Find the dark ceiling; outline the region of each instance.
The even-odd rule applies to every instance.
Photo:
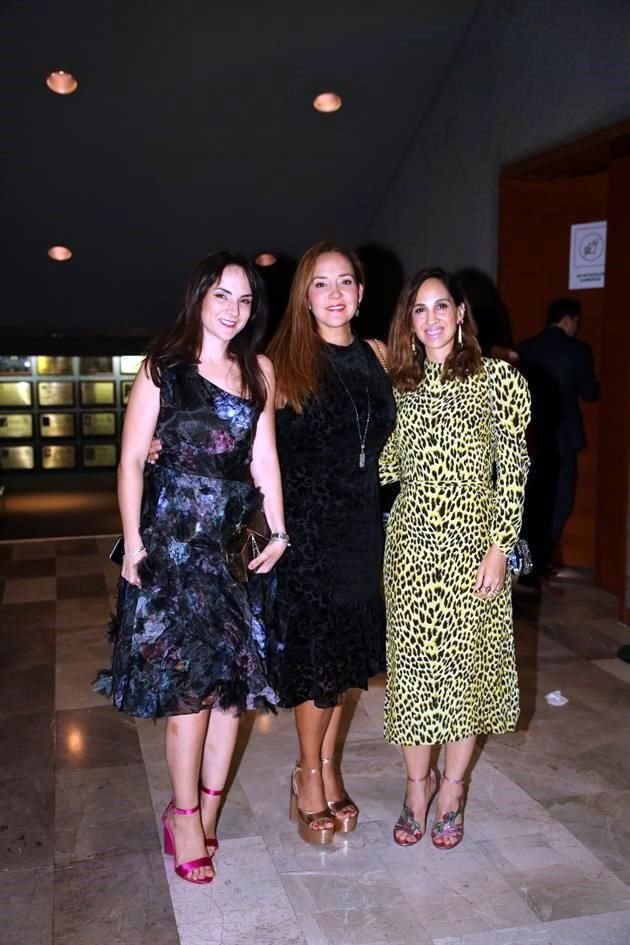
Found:
[[[216,248],[230,247],[252,255],[266,249],[291,262],[312,242],[330,235],[360,245],[477,7],[476,0],[391,2],[372,7],[358,2],[285,7],[278,4],[143,0],[109,3],[87,0],[53,3],[4,0],[0,17],[2,88],[2,334],[143,335],[168,322],[174,315],[187,274],[197,259]],[[43,80],[54,68],[74,72],[81,85],[70,97],[51,94]],[[321,115],[310,107],[315,94],[331,89],[343,96],[344,108],[332,115]],[[75,256],[65,264],[52,263],[45,254],[52,244],[70,245]]]

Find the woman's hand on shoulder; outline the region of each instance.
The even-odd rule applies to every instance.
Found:
[[[264,375],[268,385],[273,384],[275,385],[275,371],[271,360],[266,354],[258,354],[257,359],[258,363]]]
[[[149,451],[147,457],[146,462],[152,465],[156,464],[159,459],[162,448],[162,444],[160,440],[154,437],[151,441]]]
[[[371,338],[373,339],[366,339],[367,343],[372,348],[385,372],[388,373],[388,349],[386,344],[379,339]]]
[[[277,539],[275,540],[271,539],[260,555],[253,559],[248,566],[248,569],[257,573],[266,573],[270,572],[285,552],[288,546],[288,541]]]

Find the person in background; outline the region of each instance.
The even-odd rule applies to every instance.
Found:
[[[266,314],[264,287],[256,269],[246,258],[222,251],[203,259],[190,277],[181,314],[173,325],[153,342],[133,385],[125,418],[118,478],[118,498],[123,527],[124,549],[118,604],[111,630],[114,645],[112,670],[99,674],[96,687],[112,697],[115,707],[131,716],[154,718],[166,716],[166,755],[173,795],[162,817],[165,853],[173,855],[176,874],[188,882],[207,885],[213,878],[217,812],[237,736],[239,714],[248,708],[273,706],[278,700],[268,677],[269,645],[266,623],[274,582],[268,574],[287,548],[280,476],[275,440],[275,378],[270,361],[256,352],[264,337]],[[251,563],[251,580],[240,584],[228,570],[225,557],[226,543],[261,503],[272,531],[270,543]],[[144,478],[145,459],[155,430],[162,446],[161,462]]]
[[[525,509],[524,534],[530,544],[534,566],[532,575],[521,578],[521,582],[536,587],[550,574],[554,552],[573,507],[576,492],[578,453],[587,446],[579,400],[590,402],[598,401],[600,391],[594,368],[591,347],[577,338],[581,309],[580,301],[570,298],[554,300],[548,308],[546,330],[518,344],[520,366],[528,380],[532,396],[532,469],[528,485]]]
[[[278,685],[281,706],[294,707],[300,753],[291,780],[292,812],[303,840],[314,843],[331,842],[334,831],[354,830],[360,810],[345,791],[339,765],[338,738],[344,692],[353,687],[367,688],[368,678],[384,669],[385,614],[381,591],[383,532],[379,499],[378,456],[394,424],[395,411],[390,382],[386,373],[384,345],[360,340],[353,329],[363,295],[364,279],[361,264],[354,252],[334,242],[321,242],[307,250],[297,266],[286,311],[268,350],[277,375],[277,435],[288,528],[293,544],[278,570],[277,608],[283,646]]]
[[[474,320],[477,326],[478,340],[483,356],[504,360],[517,367],[519,363],[519,355],[512,341],[509,323],[505,310],[497,305],[484,305],[474,310],[473,314]]]
[[[403,846],[416,844],[424,834],[428,808],[438,787],[437,810],[431,834],[433,844],[442,850],[452,849],[462,841],[466,778],[478,735],[513,731],[518,720],[519,700],[514,649],[510,575],[506,575],[506,558],[519,536],[528,459],[524,433],[529,419],[529,398],[526,380],[503,360],[482,359],[466,299],[457,280],[441,268],[418,271],[402,291],[389,336],[389,365],[397,406],[397,425],[381,456],[381,481],[400,480],[401,490],[392,509],[386,535],[384,574],[387,615],[387,681],[385,705],[385,738],[402,747],[408,776],[402,811],[393,831],[394,841]],[[443,774],[439,782],[430,765],[434,745],[444,745]]]

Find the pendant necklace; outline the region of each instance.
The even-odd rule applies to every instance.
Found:
[[[355,415],[360,447],[358,464],[361,469],[365,467],[366,453],[365,449],[367,433],[371,418],[371,401],[369,387],[366,380],[367,415],[363,431],[361,431],[361,426],[359,412],[355,401],[348,387],[334,362],[333,357],[330,357],[330,362],[334,370],[352,405]],[[365,362],[365,358],[361,348],[361,353]]]

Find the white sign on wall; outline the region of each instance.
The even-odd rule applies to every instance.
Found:
[[[604,286],[605,280],[606,237],[607,227],[606,221],[598,221],[590,223],[571,225],[569,273],[569,289],[579,289],[600,288]]]

